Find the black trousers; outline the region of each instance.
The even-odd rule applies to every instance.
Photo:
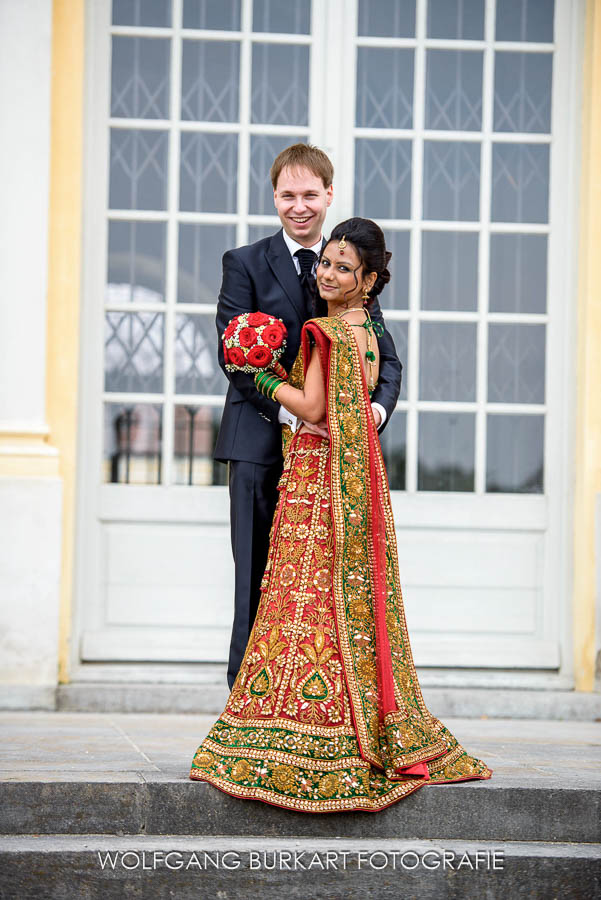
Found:
[[[232,550],[235,564],[235,608],[227,675],[228,685],[231,690],[239,670],[255,618],[260,598],[260,584],[266,567],[269,545],[269,535],[278,499],[277,485],[282,472],[283,461],[268,465],[234,460],[229,462],[229,482]]]

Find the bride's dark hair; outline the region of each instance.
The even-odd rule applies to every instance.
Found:
[[[344,239],[353,245],[360,258],[362,267],[364,273],[377,272],[377,278],[372,288],[368,293],[370,301],[374,300],[381,292],[390,279],[390,273],[387,267],[392,255],[386,248],[385,238],[382,230],[375,222],[369,219],[358,217],[352,217],[336,225],[332,231],[327,243]],[[327,303],[318,297],[318,305],[327,310]],[[316,315],[327,315],[327,312],[319,311]],[[355,273],[355,280],[358,285],[357,273]]]

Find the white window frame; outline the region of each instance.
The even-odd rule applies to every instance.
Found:
[[[552,109],[550,226],[499,226],[488,222],[491,145],[492,95],[484,87],[492,82],[494,0],[486,0],[486,32],[484,42],[425,40],[426,0],[417,0],[416,39],[355,38],[356,0],[313,0],[313,35],[249,34],[251,0],[242,0],[240,124],[179,123],[170,133],[168,210],[157,214],[132,210],[111,213],[111,218],[167,221],[167,303],[147,306],[165,312],[165,394],[125,394],[127,402],[164,402],[162,458],[167,484],[158,486],[100,484],[102,449],[103,341],[104,282],[106,269],[109,128],[99,109],[110,109],[110,33],[177,37],[182,0],[176,0],[172,29],[110,27],[110,0],[88,0],[85,212],[78,513],[80,541],[76,579],[75,633],[103,628],[98,605],[90,602],[90,586],[101,582],[98,547],[87,526],[93,518],[123,522],[151,519],[160,501],[162,521],[197,523],[200,508],[205,522],[222,525],[229,520],[227,489],[218,487],[182,487],[169,483],[173,458],[173,338],[176,309],[178,221],[235,223],[240,244],[247,240],[247,225],[279,225],[276,216],[246,216],[250,134],[302,133],[330,153],[336,169],[335,194],[326,229],[353,211],[354,135],[414,137],[411,220],[386,221],[385,227],[411,230],[409,309],[385,311],[387,320],[409,320],[408,397],[396,407],[407,412],[407,491],[393,493],[393,505],[400,537],[414,528],[491,531],[513,528],[527,535],[546,534],[547,548],[542,562],[544,595],[558,598],[546,608],[541,651],[563,680],[571,680],[571,529],[573,452],[575,312],[569,300],[575,296],[581,78],[578,63],[583,52],[584,0],[556,0],[555,45],[530,45],[530,49],[555,49]],[[426,46],[481,47],[484,52],[483,115],[484,128],[480,199],[481,223],[421,221],[421,149],[424,138],[451,140],[458,132],[424,132],[421,103],[414,103],[414,129],[383,133],[354,127],[354,78],[357,46],[415,46],[416,56],[415,97],[424,86]],[[545,403],[532,409],[515,404],[492,404],[495,412],[545,412],[545,484],[554,486],[545,496],[484,493],[485,450],[486,333],[488,321],[515,321],[514,315],[488,314],[488,230],[549,232],[548,313],[518,319],[547,324],[547,357]],[[250,125],[250,52],[252,40],[311,44],[309,128]],[[239,133],[238,207],[235,214],[178,213],[179,130],[230,131]],[[416,491],[416,434],[419,409],[474,410],[476,414],[476,483],[474,494]],[[477,398],[474,404],[418,402],[418,318],[477,322],[478,330]],[[420,229],[479,231],[479,304],[476,313],[419,312]],[[171,60],[171,115],[178,119],[182,42],[175,40]],[[223,397],[185,395],[185,403],[220,406]],[[328,89],[336,82],[345,89],[345,104],[327,103]],[[433,658],[437,648],[426,639],[416,640],[425,658]],[[223,40],[224,32],[186,31],[187,36]],[[185,304],[185,312],[213,313],[212,304]],[[496,135],[495,140],[549,140],[535,135]],[[73,669],[81,662],[79,642],[74,640]],[[133,127],[139,120],[116,119],[114,127]],[[143,127],[164,128],[168,122],[143,120]],[[437,661],[425,663],[443,668],[451,663],[438,653]],[[461,138],[480,141],[480,133],[466,132]],[[516,654],[514,666],[529,665]],[[552,654],[559,636],[560,656]],[[194,635],[196,653],[203,652]],[[211,636],[204,642],[209,656]]]

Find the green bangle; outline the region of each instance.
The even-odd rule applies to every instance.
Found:
[[[258,389],[261,393],[265,393],[265,388],[273,374],[265,370],[260,372],[255,375],[255,383]]]
[[[284,383],[283,380],[276,376],[274,376],[268,383],[265,388],[265,394],[268,398],[273,400],[275,398],[275,394],[279,387]]]
[[[271,399],[275,401],[277,392],[282,385],[286,383],[284,380],[280,379],[280,383],[276,385],[272,391],[271,395]]]
[[[270,371],[261,371],[255,375],[255,383],[257,388],[262,394],[270,399],[274,398],[276,392],[285,381]]]

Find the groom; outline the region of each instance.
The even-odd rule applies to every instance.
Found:
[[[229,463],[229,482],[232,548],[235,565],[235,608],[227,677],[230,691],[240,667],[260,600],[260,584],[267,561],[270,528],[277,503],[277,485],[282,471],[281,424],[288,424],[294,432],[301,423],[278,403],[257,392],[253,376],[240,372],[226,372],[221,338],[229,321],[238,314],[258,310],[282,319],[288,331],[286,350],[279,362],[289,372],[299,350],[302,325],[315,314],[311,304],[315,271],[323,243],[322,226],[333,195],[333,167],[327,155],[316,147],[300,143],[286,148],[275,159],[270,172],[274,193],[274,203],[283,228],[276,233],[253,244],[226,252],[223,257],[223,279],[218,301],[216,320],[219,364],[230,381],[214,455],[216,460]],[[386,330],[379,340],[380,360],[379,378],[372,404],[376,424],[381,431],[393,411],[400,391],[402,366],[396,354],[392,338]],[[372,319],[384,321],[377,299],[369,308]],[[325,421],[315,426],[305,425],[316,433],[328,438]]]

